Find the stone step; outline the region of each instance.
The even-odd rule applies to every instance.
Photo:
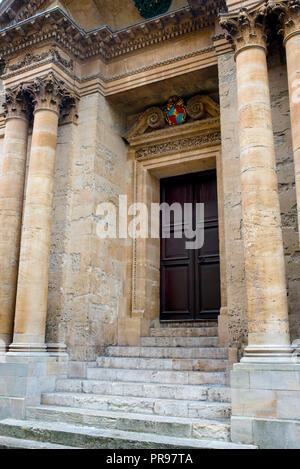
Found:
[[[231,413],[230,404],[225,403],[185,400],[163,399],[123,396],[103,395],[76,393],[56,393],[46,393],[42,395],[42,404],[47,405],[73,407],[85,409],[93,409],[106,411],[127,412],[140,413],[166,416],[211,419],[225,419],[230,417]]]
[[[165,398],[183,400],[187,399],[214,402],[230,402],[230,395],[231,391],[229,387],[223,386],[218,386],[166,384],[150,383],[105,381],[77,379],[57,379],[56,392],[66,392],[108,395],[129,396],[134,397]]]
[[[173,417],[139,414],[132,414],[121,412],[107,412],[93,410],[40,405],[26,408],[26,418],[30,420],[38,420],[46,422],[56,422],[107,429],[116,430],[122,430],[168,436],[201,439],[208,439],[224,441],[230,441],[230,420],[216,420],[190,419],[182,417]]]
[[[18,449],[41,450],[65,450],[76,449],[70,446],[65,446],[58,444],[54,444],[36,441],[32,441],[25,439],[17,438],[13,438],[5,436],[0,436],[0,449]]]
[[[202,348],[192,347],[188,348],[180,347],[137,347],[115,346],[106,347],[106,355],[112,357],[132,357],[155,358],[188,359],[208,358],[213,359],[228,359],[228,348],[208,348],[206,347]]]
[[[162,383],[179,384],[189,384],[196,385],[207,384],[226,385],[226,372],[207,372],[185,371],[173,371],[163,370],[159,371],[153,370],[140,370],[100,368],[87,368],[87,378],[95,380],[123,381],[128,382]]]
[[[116,430],[100,429],[83,426],[64,424],[56,422],[21,421],[11,419],[0,422],[0,431],[1,435],[20,439],[31,439],[36,441],[67,445],[78,448],[93,449],[180,449],[204,448],[209,449],[256,449],[255,446],[242,445],[219,441],[209,440],[200,440],[188,438],[180,438],[161,435],[156,435],[149,433],[141,433]]]
[[[218,327],[189,327],[191,328],[186,327],[182,328],[177,327],[175,328],[151,328],[150,333],[151,337],[214,337],[218,336]]]
[[[218,347],[218,337],[141,337],[141,346],[144,347],[195,347],[201,348],[204,347]]]
[[[160,324],[160,328],[183,328],[190,327],[188,328],[195,327],[218,327],[218,321],[214,320],[208,320],[206,321],[161,321]]]
[[[160,370],[189,371],[225,371],[227,366],[227,361],[222,359],[165,359],[145,358],[111,357],[98,357],[97,362],[98,366],[102,368],[111,368],[141,370],[141,369]]]

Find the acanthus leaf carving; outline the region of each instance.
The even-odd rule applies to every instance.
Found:
[[[67,98],[70,99],[71,93],[64,85],[63,81],[56,78],[53,72],[51,72],[46,76],[42,77],[38,77],[32,82],[24,85],[25,92],[31,97],[35,110],[44,109],[52,110],[58,112],[59,112]]]
[[[280,23],[280,28],[278,32],[283,36],[285,41],[287,40],[289,36],[295,33],[300,33],[300,0],[295,0],[283,1],[277,2],[273,0],[268,1],[268,11],[277,15]]]
[[[30,104],[28,99],[25,93],[24,94],[24,89],[23,84],[19,84],[11,88],[6,89],[5,97],[5,101],[3,105],[5,118],[9,118],[16,117],[22,118],[29,119]]]
[[[233,44],[236,51],[236,53],[245,48],[251,46],[259,46],[266,49],[267,37],[266,24],[266,20],[268,9],[266,3],[264,2],[251,9],[244,7],[240,8],[239,13],[225,13],[220,15],[220,26],[228,32],[226,39]]]

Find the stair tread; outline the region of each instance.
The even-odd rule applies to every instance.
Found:
[[[136,382],[143,381],[149,383],[160,383],[189,384],[226,384],[226,371],[210,371],[174,370],[141,369],[138,369],[99,367],[93,368],[87,368],[87,377],[90,379],[103,379],[113,381],[120,381],[124,382],[131,381]]]
[[[190,399],[182,400],[174,399],[160,398],[152,397],[154,398],[144,397],[139,397],[127,396],[96,394],[89,393],[63,392],[47,392],[42,394],[42,396],[54,396],[69,397],[67,396],[86,398],[93,398],[99,400],[106,400],[110,398],[118,400],[136,401],[140,401],[140,400],[148,402],[154,401],[156,402],[160,401],[167,402],[180,402],[180,404],[188,403],[192,404],[196,404],[202,407],[222,407],[226,408],[230,407],[230,403],[204,401],[188,400]]]
[[[8,419],[0,422],[0,428],[4,431],[12,428],[29,431],[38,432],[39,439],[41,438],[43,429],[46,432],[55,432],[76,435],[84,435],[95,438],[108,438],[116,440],[122,440],[148,444],[153,443],[156,445],[169,445],[187,448],[231,449],[256,449],[256,447],[251,445],[244,445],[212,440],[198,440],[187,438],[182,438],[151,434],[152,433],[142,433],[128,432],[121,430],[98,429],[91,427],[80,426],[68,424],[32,421],[21,421],[12,419]]]
[[[120,368],[118,369],[123,371],[127,369],[133,371],[131,370],[138,371],[159,371],[157,372],[165,371],[172,372],[177,373],[175,372],[184,373],[190,373],[192,370],[169,370],[150,369],[139,369],[133,368],[127,367],[129,368]],[[99,366],[95,367],[87,366],[87,369],[95,370],[96,369],[101,369],[104,367]],[[216,371],[202,371],[205,373],[216,373]],[[197,370],[194,372],[202,372],[201,370]],[[219,371],[220,373],[224,373],[226,371]],[[119,368],[113,368],[115,370]],[[108,368],[103,368],[106,369]]]
[[[188,371],[225,371],[227,366],[228,360],[223,358],[198,358],[194,359],[188,358],[174,358],[128,357],[108,357],[104,356],[97,359],[97,363],[98,367],[105,368],[110,367],[108,368],[141,369],[163,370]]]
[[[155,357],[135,357],[109,356],[100,356],[102,357],[98,357],[97,361],[100,359],[104,359],[108,360],[113,359],[117,359],[130,360],[131,358],[135,358],[140,360],[149,362],[153,360],[157,360],[166,362],[169,361],[191,361],[189,362],[198,361],[210,361],[214,360],[219,361],[228,361],[224,358],[194,358],[169,358],[161,357],[163,358]]]
[[[132,346],[122,345],[119,345],[115,346],[108,346],[107,349],[119,348],[120,349],[133,349],[144,348],[155,349],[159,348],[166,349],[164,348],[177,349],[181,349],[181,348],[194,350],[195,347],[188,346],[186,347],[182,347],[170,346],[166,347],[162,346],[154,347],[156,346]],[[227,353],[228,349],[229,348],[223,347],[213,347],[213,350],[221,350],[225,352],[226,351]],[[201,350],[202,348],[207,351],[207,347],[200,347],[199,349]],[[144,337],[144,338],[148,338],[147,337]],[[148,337],[149,338],[151,338],[152,337]]]
[[[200,385],[192,384],[180,384],[180,385],[172,383],[158,383],[154,382],[134,381],[130,381],[123,382],[125,381],[112,380],[85,378],[60,378],[56,380],[58,383],[63,381],[64,382],[68,381],[75,382],[83,381],[84,382],[94,382],[112,384],[112,383],[117,384],[121,384],[143,385],[150,386],[148,385],[159,386],[172,387],[176,388],[180,386],[188,388],[192,387],[195,388],[202,388],[202,389],[207,387],[217,389],[221,388],[225,390],[230,389],[229,386],[224,385],[220,384],[221,385],[215,384],[198,384]]]
[[[179,328],[181,327],[174,328],[168,327],[170,328],[154,328],[150,329],[150,337],[167,337],[171,336],[178,337],[210,337],[218,335],[218,327],[216,326],[204,327],[191,327]]]
[[[133,371],[140,372],[138,371],[145,372],[154,372],[183,373],[207,373],[211,374],[220,373],[225,374],[227,370],[220,370],[216,371],[210,370],[184,370],[166,369],[148,368],[144,369],[144,368],[139,369],[133,368],[127,367],[129,368],[118,368],[116,367],[110,368],[98,366],[96,367],[87,367],[87,369],[98,370],[111,370],[116,371],[114,370],[123,371]]]
[[[66,413],[71,413],[94,416],[109,418],[121,418],[133,420],[144,420],[149,422],[170,423],[195,424],[210,424],[223,425],[225,424],[230,425],[230,419],[191,418],[166,416],[154,414],[150,414],[132,413],[120,411],[106,411],[94,409],[84,409],[71,407],[48,405],[41,404],[34,406],[28,406],[27,410],[41,410]]]
[[[43,442],[36,441],[32,440],[27,440],[19,438],[15,438],[4,436],[0,436],[0,449],[23,449],[44,450],[42,449],[49,450],[66,450],[75,449],[75,447],[68,446]]]
[[[197,353],[198,357],[187,357],[192,359],[201,358],[215,358],[213,357],[202,357],[201,354],[207,354],[208,352],[213,355],[214,354],[223,354],[224,356],[228,356],[228,349],[219,347],[193,347],[187,346],[187,347],[165,346],[156,346],[147,345],[143,346],[110,346],[106,348],[106,353],[118,352],[129,353],[127,352],[143,354],[154,352],[159,353],[170,353],[177,352],[181,353],[184,351],[188,352],[191,354]],[[132,355],[132,357],[143,358],[145,355]],[[121,355],[104,355],[107,356],[123,356]],[[165,357],[153,357],[156,358],[168,358],[170,357]],[[217,358],[226,358],[224,357],[214,357]],[[149,358],[146,355],[145,358]],[[183,356],[182,359],[186,359]]]
[[[150,336],[146,337],[141,337],[141,347],[150,346],[169,347],[171,346],[187,348],[186,347],[192,348],[194,347],[211,348],[218,348],[218,337],[214,336],[188,337],[175,337],[171,336],[157,337]]]

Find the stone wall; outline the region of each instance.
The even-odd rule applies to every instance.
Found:
[[[241,181],[240,176],[240,157],[239,152],[237,98],[235,64],[232,52],[219,57],[218,61],[221,119],[222,145],[222,159],[224,202],[225,251],[226,267],[227,307],[222,310],[219,323],[221,340],[221,345],[234,347],[238,348],[240,357],[247,340],[246,297],[244,263],[244,251],[242,233]]]
[[[270,53],[268,59],[270,87],[272,109],[273,127],[275,142],[280,201],[281,209],[286,266],[290,322],[291,336],[292,340],[300,339],[300,256],[299,241],[297,219],[297,209],[295,185],[295,177],[292,144],[289,103],[288,86],[286,65],[284,62],[284,51],[274,47],[269,49],[277,52]]]
[[[98,94],[83,97],[80,102],[78,126],[73,124],[61,127],[59,133],[54,198],[54,213],[50,270],[47,331],[47,342],[66,342],[72,360],[94,360],[102,351],[103,346],[116,343],[117,331],[117,319],[119,304],[122,298],[123,254],[122,244],[117,240],[99,240],[96,234],[97,222],[97,205],[103,201],[112,201],[117,207],[119,194],[125,193],[125,178],[123,169],[126,163],[126,147],[121,137],[122,131],[120,119],[103,97]]]

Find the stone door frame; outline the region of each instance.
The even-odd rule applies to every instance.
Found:
[[[159,144],[157,154],[151,153],[145,156],[144,152],[140,153],[138,148],[129,147],[128,160],[132,170],[133,184],[129,184],[128,191],[128,202],[143,202],[150,208],[152,202],[160,202],[160,179],[179,175],[216,169],[217,173],[219,220],[220,257],[222,310],[226,311],[226,272],[225,259],[223,189],[222,160],[221,145],[219,139],[211,139],[210,145],[204,144],[204,148],[178,149],[165,153],[159,151]],[[125,301],[119,316],[119,328],[118,339],[119,345],[140,345],[140,337],[148,335],[150,327],[159,325],[160,297],[160,239],[138,239],[129,241],[126,256],[126,271],[124,279],[124,289]],[[207,134],[202,133],[202,138],[205,134],[204,142],[207,140]],[[147,134],[147,143],[149,146],[149,134]],[[187,144],[187,138],[183,141]]]

